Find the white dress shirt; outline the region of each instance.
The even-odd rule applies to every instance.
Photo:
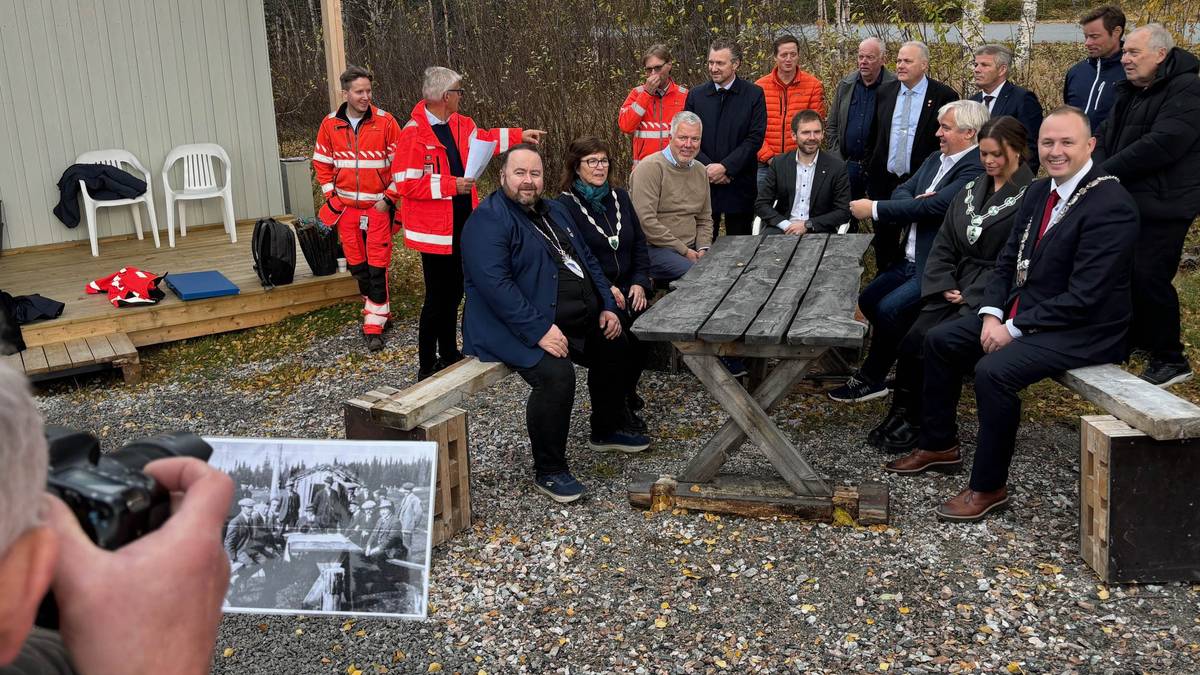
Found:
[[[439,118],[434,114],[427,109],[425,111],[427,118],[427,120],[431,126],[435,126],[441,124],[446,124],[447,122]]]
[[[1093,163],[1091,159],[1073,176],[1060,184],[1052,178],[1051,189],[1059,194],[1059,201],[1051,212],[1051,217],[1046,229],[1047,234],[1055,225],[1057,220],[1065,208],[1068,201],[1077,188],[1083,177],[1087,175],[1093,168]],[[1005,321],[1006,327],[1013,338],[1021,337],[1023,333],[1014,324],[1012,319],[1004,320],[1004,312],[999,308],[991,306],[985,306],[980,308],[978,315],[990,315]],[[1018,250],[1018,257],[1024,252]]]
[[[801,222],[806,223],[810,218],[811,191],[815,177],[815,166],[819,152],[813,156],[812,163],[806,164],[801,160],[801,155],[798,151],[795,153],[797,166],[795,188],[795,195],[790,214],[789,219],[782,221],[775,226],[784,231],[794,222]]]
[[[920,194],[933,192],[942,179],[949,173],[958,161],[971,152],[976,151],[977,145],[973,145],[964,150],[949,156],[941,154],[939,168],[929,185]],[[916,238],[911,231],[912,227],[910,223],[907,239],[905,256],[907,260],[915,262],[915,256]],[[878,221],[878,201],[873,201],[872,206],[872,218]]]

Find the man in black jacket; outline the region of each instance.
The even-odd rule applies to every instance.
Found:
[[[761,218],[765,231],[800,235],[810,232],[837,233],[839,228],[850,220],[850,190],[845,164],[830,153],[819,153],[824,134],[823,123],[819,114],[812,110],[802,110],[794,116],[791,123],[793,139],[797,145],[797,150],[779,155],[772,160],[755,204],[756,214]]]
[[[707,64],[711,81],[689,90],[684,109],[695,113],[702,119],[702,142],[697,159],[705,165],[711,188],[714,241],[719,232],[720,224],[724,219],[727,235],[745,235],[751,233],[756,195],[757,153],[763,142],[767,123],[764,92],[756,84],[735,75],[741,60],[741,49],[736,43],[717,40],[710,45]]]
[[[1180,316],[1178,296],[1171,282],[1178,268],[1187,231],[1200,210],[1200,79],[1200,61],[1191,53],[1175,46],[1171,35],[1160,24],[1150,24],[1132,31],[1126,40],[1122,60],[1128,80],[1117,85],[1118,95],[1109,117],[1097,133],[1097,154],[1105,171],[1118,177],[1137,203],[1142,225],[1134,259],[1133,280],[1134,312],[1130,338],[1131,346],[1148,351],[1149,363],[1141,378],[1162,387],[1184,381],[1192,376],[1180,338]]]
[[[1028,164],[1035,177],[1039,167],[1037,143],[1043,112],[1036,94],[1009,81],[1008,77],[1013,55],[1011,50],[1003,45],[990,44],[981,46],[974,53],[973,70],[974,84],[979,90],[969,98],[986,105],[992,118],[1010,116],[1018,120],[1026,130],[1029,153]]]
[[[951,87],[927,77],[930,53],[924,42],[906,42],[898,52],[896,64],[896,81],[881,85],[877,93],[876,114],[865,164],[868,176],[867,193],[872,200],[888,200],[898,185],[907,181],[929,156],[939,149],[938,128],[938,111],[946,104],[961,98]],[[902,258],[899,242],[900,226],[879,221],[873,242],[878,270],[884,270]]]
[[[968,487],[935,511],[942,520],[976,521],[1008,503],[1007,485],[1020,417],[1022,389],[1072,368],[1121,360],[1131,311],[1130,284],[1133,251],[1138,229],[1138,216],[1128,192],[1110,175],[1091,162],[1094,145],[1086,115],[1077,108],[1063,106],[1043,121],[1039,144],[1042,162],[1051,179],[1036,181],[1027,189],[1006,245],[997,259],[977,314],[941,324],[929,331],[924,344],[925,373],[923,418],[917,450],[885,466],[890,473],[913,474],[929,470],[957,470],[962,464],[956,417],[963,379],[973,373],[979,424],[974,462]]]

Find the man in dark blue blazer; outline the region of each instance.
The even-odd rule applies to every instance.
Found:
[[[969,486],[936,510],[939,519],[974,522],[1008,503],[1007,481],[1020,419],[1020,392],[1030,385],[1073,368],[1121,360],[1132,306],[1130,289],[1134,246],[1139,230],[1138,212],[1127,190],[1090,160],[1095,143],[1086,115],[1077,108],[1063,106],[1047,116],[1042,125],[1039,147],[1043,166],[1051,177],[1030,184],[1019,208],[1012,233],[993,270],[979,313],[934,327],[924,342],[925,374],[923,419],[917,449],[885,467],[893,473],[912,474],[930,469],[955,470],[962,466],[956,417],[963,377],[973,373],[979,422],[975,456]]]
[[[978,90],[969,100],[981,102],[988,106],[991,117],[1008,116],[1016,118],[1025,128],[1029,145],[1028,164],[1036,176],[1039,168],[1037,145],[1038,134],[1042,120],[1042,107],[1035,93],[1007,81],[1012,59],[1012,51],[1003,45],[984,45],[975,50],[973,67],[974,83]]]
[[[763,143],[767,123],[765,98],[762,89],[752,82],[735,76],[741,61],[741,49],[736,43],[717,40],[710,45],[707,64],[711,80],[690,90],[685,101],[685,110],[696,113],[702,120],[702,142],[697,159],[705,165],[710,184],[714,241],[724,219],[727,235],[751,234],[756,196],[757,154]]]
[[[625,392],[630,391],[634,361],[622,332],[610,284],[563,204],[540,198],[544,185],[542,158],[535,145],[519,144],[501,156],[501,189],[484,200],[466,222],[462,239],[466,299],[463,323],[464,351],[486,362],[504,362],[519,373],[533,387],[527,407],[527,422],[535,468],[535,486],[560,504],[577,500],[586,489],[569,472],[565,451],[575,391],[574,362],[589,368],[588,386],[592,405],[590,448],[599,451],[639,452],[649,446],[649,438],[625,430]]]
[[[920,284],[928,254],[951,202],[965,184],[983,172],[977,147],[978,131],[988,119],[987,110],[977,102],[958,100],[944,105],[939,111],[937,136],[942,152],[930,155],[913,175],[893,192],[892,199],[877,201],[864,199],[851,201],[851,211],[855,218],[872,218],[877,223],[888,223],[904,234],[902,259],[883,269],[859,296],[858,306],[872,324],[873,333],[868,353],[860,369],[843,385],[829,392],[830,399],[842,402],[857,402],[887,395],[884,380],[896,359],[900,342],[919,315],[921,297]]]

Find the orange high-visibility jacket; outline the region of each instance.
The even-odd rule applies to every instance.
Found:
[[[666,147],[669,141],[670,123],[675,114],[683,110],[686,100],[688,89],[672,81],[661,97],[645,90],[643,84],[633,88],[620,108],[618,124],[622,132],[633,136],[633,158],[635,162]]]
[[[360,121],[356,132],[346,115],[347,104],[343,103],[338,110],[324,118],[319,128],[313,154],[313,166],[325,198],[335,212],[340,212],[345,205],[368,209],[385,196],[391,181],[391,162],[400,138],[400,128],[394,116],[373,105]]]
[[[392,184],[388,194],[401,199],[400,219],[403,224],[405,245],[417,251],[447,255],[452,253],[453,220],[452,198],[456,195],[455,177],[451,175],[446,150],[435,134],[427,118],[425,102],[421,101],[414,108],[409,119],[401,130],[399,146],[391,166]],[[520,143],[523,132],[521,128],[480,129],[470,117],[454,113],[447,121],[465,168],[472,138],[496,142],[494,153],[499,154]],[[471,188],[472,208],[478,205],[477,189]]]
[[[795,149],[796,145],[791,134],[791,122],[796,113],[806,109],[813,109],[825,119],[825,108],[823,98],[823,86],[820,80],[811,74],[799,69],[790,84],[784,84],[778,77],[776,68],[755,82],[764,92],[767,111],[767,127],[764,142],[757,155],[759,163],[767,163],[776,155]]]

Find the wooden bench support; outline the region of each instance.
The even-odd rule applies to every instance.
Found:
[[[1080,524],[1080,554],[1102,580],[1109,582],[1194,582],[1200,579],[1200,495],[1195,487],[1200,483],[1200,439],[1158,441],[1111,415],[1081,417]]]
[[[1113,364],[1106,364],[1069,370],[1057,378],[1059,382],[1123,421],[1156,440],[1188,439],[1200,437],[1200,407],[1147,382]]]
[[[108,335],[87,337],[32,347],[16,354],[2,357],[10,367],[24,373],[32,381],[41,381],[96,371],[110,366],[120,370],[126,383],[140,382],[141,368],[139,356],[129,337],[123,332]]]
[[[834,486],[832,495],[824,497],[799,496],[781,479],[728,475],[719,475],[706,482],[683,481],[671,476],[642,473],[633,476],[628,489],[630,504],[657,511],[678,508],[708,512],[725,513],[749,517],[765,517],[786,516],[829,522],[835,521],[835,507],[861,525],[886,524],[889,518],[889,499],[886,487],[875,483],[864,483],[858,486]]]

